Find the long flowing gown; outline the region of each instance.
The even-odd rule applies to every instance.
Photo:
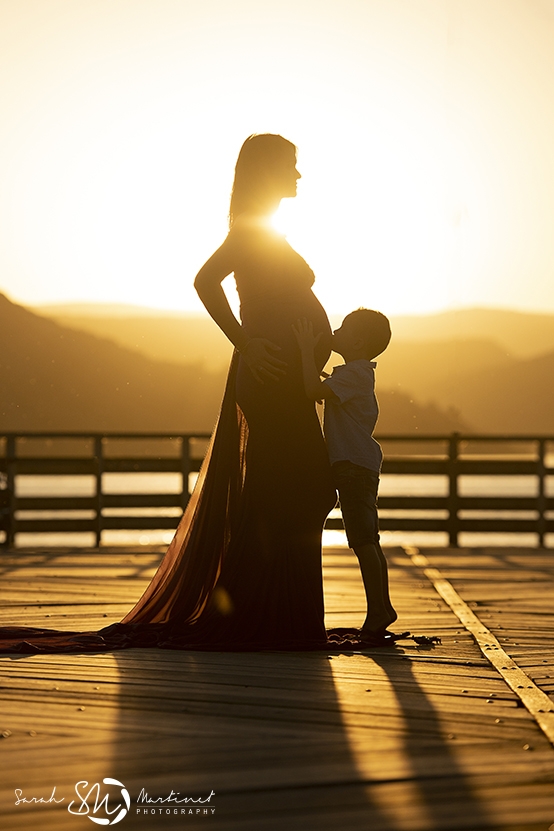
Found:
[[[312,321],[315,334],[322,333],[316,348],[316,362],[321,369],[330,354],[331,332],[327,316],[312,291],[314,273],[281,235],[261,228],[240,232],[234,271],[241,307],[241,323],[250,337],[266,337],[280,347],[279,357],[287,363],[286,374],[277,381],[257,382],[238,352],[233,355],[221,411],[195,489],[162,563],[142,597],[122,621],[97,632],[64,633],[53,630],[0,628],[0,651],[35,652],[93,651],[140,646],[217,650],[320,649],[328,644],[324,623],[321,547],[322,526],[336,499],[327,454],[315,406],[304,394],[300,357],[291,325],[302,316]]]

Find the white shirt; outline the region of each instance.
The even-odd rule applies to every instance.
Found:
[[[331,464],[346,460],[379,473],[383,456],[380,445],[372,436],[377,420],[379,412],[375,391],[375,371],[376,363],[365,359],[358,359],[334,368],[332,375],[324,381],[337,396],[325,399],[324,430]]]

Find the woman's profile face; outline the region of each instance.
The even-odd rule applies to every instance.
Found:
[[[302,177],[296,166],[296,147],[281,136],[270,134],[261,134],[249,137],[242,146],[237,162],[230,207],[230,225],[242,213],[248,212],[261,215],[269,215],[274,213],[282,199],[295,197],[297,193],[297,180]]]
[[[275,180],[279,198],[290,198],[297,196],[297,181],[302,177],[297,169],[296,164],[296,152],[292,149],[290,153],[286,155],[275,171]]]

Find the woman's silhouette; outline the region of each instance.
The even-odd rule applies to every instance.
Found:
[[[311,321],[319,338],[317,359],[321,369],[330,355],[331,331],[326,314],[311,290],[315,276],[304,260],[271,225],[271,218],[282,198],[296,196],[296,147],[280,136],[267,134],[248,137],[239,154],[230,206],[230,231],[225,241],[201,269],[194,284],[208,312],[235,346],[220,416],[196,486],[170,547],[145,594],[121,622],[102,630],[96,637],[109,648],[156,645],[173,648],[236,649],[286,648],[307,649],[326,645],[321,564],[321,537],[324,520],[336,501],[327,454],[315,408],[304,392],[299,352],[291,325],[301,317]],[[233,272],[240,300],[240,322],[233,316],[221,284]],[[75,648],[80,639],[45,634],[36,645],[46,650]]]

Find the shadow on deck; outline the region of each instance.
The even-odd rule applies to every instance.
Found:
[[[99,784],[111,810],[124,801],[118,786],[102,784],[105,776],[119,780],[130,794],[130,811],[121,821],[121,829],[210,828],[231,831],[401,831],[464,829],[545,830],[554,819],[554,750],[542,730],[427,578],[403,549],[388,549],[393,598],[400,615],[397,629],[440,636],[441,645],[419,646],[409,640],[394,647],[347,654],[283,653],[201,653],[138,649],[103,655],[47,655],[2,658],[2,718],[4,769],[0,807],[5,831],[39,826],[43,831],[87,828],[84,806],[75,793],[76,782]],[[97,628],[120,618],[138,596],[159,560],[159,551],[98,550],[94,551],[14,551],[0,555],[3,590],[1,622],[75,629]],[[534,683],[549,695],[554,689],[554,639],[551,604],[554,562],[547,551],[517,549],[454,551],[436,549],[424,552]],[[324,559],[328,625],[357,625],[363,618],[363,592],[355,560],[343,549],[327,549]],[[56,803],[15,805],[15,787],[26,797],[51,797],[54,786]],[[141,795],[165,801],[145,804]],[[92,812],[94,792],[86,802]],[[94,816],[107,817],[103,807]]]

